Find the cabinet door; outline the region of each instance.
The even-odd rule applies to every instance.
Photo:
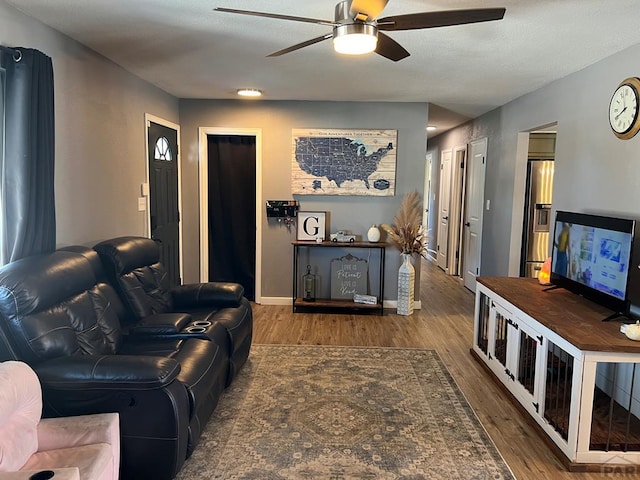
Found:
[[[533,414],[540,415],[541,411],[540,393],[542,388],[544,362],[543,347],[543,337],[533,328],[522,322],[518,322],[513,338],[514,345],[511,368],[513,375],[513,384],[511,389],[520,402]]]
[[[544,396],[543,415],[545,419],[560,436],[564,441],[568,441],[570,430],[571,408],[574,402],[572,397],[574,392],[574,356],[559,345],[548,340],[545,355],[545,368],[546,372],[544,390]]]
[[[491,300],[487,295],[479,291],[478,290],[476,300],[476,307],[474,327],[474,344],[475,350],[478,354],[482,355],[485,361],[488,359],[488,354],[490,330],[490,318],[491,312],[490,308]]]
[[[511,313],[500,305],[491,300],[490,315],[489,350],[488,354],[489,358],[489,366],[503,382],[505,375],[510,376],[509,363],[509,351],[511,342],[509,332],[513,323],[511,319]]]

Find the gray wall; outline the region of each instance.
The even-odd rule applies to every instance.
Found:
[[[626,141],[620,140],[612,134],[608,121],[608,107],[611,95],[618,84],[627,77],[640,75],[640,45],[636,45],[582,70],[517,99],[454,130],[429,139],[428,149],[436,152],[486,136],[488,140],[488,153],[485,190],[485,199],[491,200],[491,209],[484,214],[481,275],[503,275],[514,274],[514,265],[519,260],[521,219],[521,201],[523,197],[525,160],[518,156],[518,138],[520,133],[557,122],[557,142],[554,175],[554,210],[560,209],[640,218],[640,135]]]
[[[347,229],[359,235],[364,235],[371,224],[390,223],[404,195],[414,190],[422,193],[425,171],[426,126],[428,107],[426,103],[347,103],[343,102],[180,100],[181,137],[183,160],[182,176],[184,244],[185,252],[197,252],[199,248],[198,136],[198,127],[262,128],[263,150],[262,206],[269,199],[280,200],[291,199],[291,129],[296,128],[329,128],[398,129],[396,182],[396,197],[316,196],[296,196],[303,210],[317,210],[330,212],[329,230]],[[291,241],[295,239],[295,228],[290,232],[282,225],[267,221],[266,216],[262,223],[262,297],[289,297],[291,293],[292,246]],[[401,262],[396,250],[389,250],[387,254],[385,298],[396,300],[397,270]],[[186,255],[184,262],[185,281],[196,281],[199,277],[198,255]]]
[[[178,123],[178,100],[130,74],[117,65],[38,21],[24,15],[0,0],[0,44],[8,46],[21,46],[41,50],[53,59],[55,94],[56,150],[56,199],[57,241],[58,245],[81,244],[91,245],[106,238],[122,235],[144,235],[146,231],[145,214],[137,211],[137,199],[140,195],[140,185],[145,181],[146,173],[144,113],[148,113]]]

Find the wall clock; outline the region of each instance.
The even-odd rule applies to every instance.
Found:
[[[633,76],[622,81],[615,90],[611,98],[609,109],[609,122],[613,132],[619,139],[631,139],[640,129],[640,120],[638,107],[639,105],[640,79]]]

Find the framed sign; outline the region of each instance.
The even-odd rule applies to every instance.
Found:
[[[366,260],[358,258],[350,254],[343,257],[331,260],[331,299],[353,299],[355,294],[367,294],[368,276],[368,264]]]
[[[297,223],[297,240],[317,240],[318,238],[325,239],[326,227],[326,212],[321,212],[299,211],[297,215],[298,220]]]
[[[394,196],[395,188],[397,137],[397,130],[345,129],[292,129],[292,165],[291,174],[292,182],[291,193],[305,195],[347,195]]]

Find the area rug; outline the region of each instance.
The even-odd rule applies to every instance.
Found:
[[[249,360],[231,386],[227,389],[209,422],[193,455],[185,462],[177,480],[238,479],[273,480],[298,480],[485,479],[513,479],[512,474],[436,352],[432,350],[416,349],[307,346],[253,345]]]

